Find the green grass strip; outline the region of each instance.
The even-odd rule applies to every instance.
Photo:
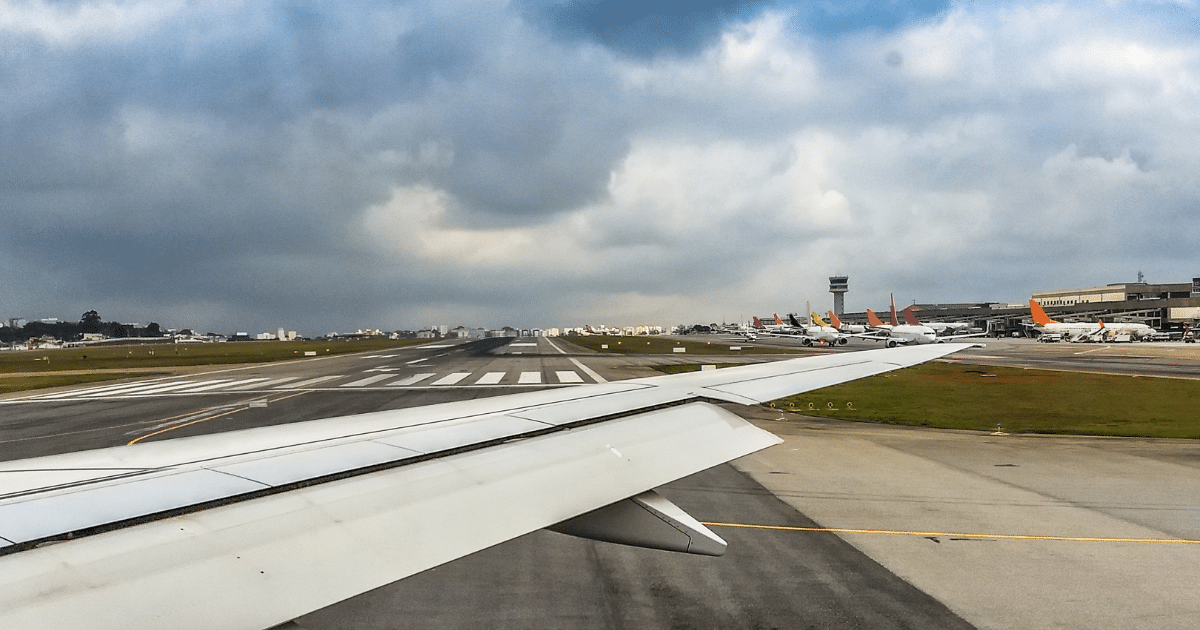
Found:
[[[1176,438],[1200,438],[1200,380],[1136,377],[933,362],[775,401],[774,407],[809,415],[881,423],[942,428],[996,431],[999,423],[1004,432]]]
[[[118,346],[93,346],[53,350],[11,351],[0,353],[0,373],[46,373],[64,371],[171,367],[268,362],[304,358],[306,352],[314,352],[320,356],[391,349],[426,342],[430,340],[408,340],[365,339],[346,341],[267,341],[212,343],[154,343]]]

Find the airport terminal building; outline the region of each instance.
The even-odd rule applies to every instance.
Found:
[[[1160,331],[1180,331],[1186,326],[1200,326],[1200,278],[1193,278],[1190,283],[1115,283],[1099,287],[1042,291],[1034,292],[1031,298],[1043,306],[1049,316],[1059,321],[1106,321],[1144,323]],[[1027,332],[1031,319],[1028,303],[981,303],[977,304],[913,304],[913,311],[922,322],[969,322],[973,326],[1002,335]],[[850,313],[845,316],[849,321],[865,321],[865,313]]]

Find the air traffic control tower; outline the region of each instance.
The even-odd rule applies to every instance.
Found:
[[[844,314],[844,295],[848,290],[848,276],[834,276],[829,278],[829,290],[834,296],[834,313],[840,316]]]

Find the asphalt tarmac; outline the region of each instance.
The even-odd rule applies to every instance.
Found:
[[[1200,597],[1191,591],[1200,576],[1200,545],[1177,541],[1200,539],[1200,447],[1195,442],[985,435],[821,421],[733,407],[788,441],[767,451],[671,484],[663,493],[702,521],[786,528],[713,527],[731,546],[722,558],[703,558],[596,543],[547,532],[525,536],[303,617],[293,627],[309,628],[964,628],[1050,627],[1065,628],[1195,627],[1200,624]],[[370,355],[329,357],[279,364],[225,368],[175,377],[26,393],[0,399],[0,460],[18,458],[521,391],[649,375],[654,362],[715,362],[713,357],[624,357],[589,353],[558,339],[431,344]],[[1025,340],[985,340],[988,346],[962,353],[965,361],[1187,377],[1200,375],[1200,363],[1187,346],[1038,344]],[[807,531],[829,527],[902,533],[896,534]],[[1031,536],[1027,539],[988,538],[983,534]]]

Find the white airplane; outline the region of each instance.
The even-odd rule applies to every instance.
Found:
[[[274,628],[311,611],[545,527],[587,538],[707,555],[722,554],[725,542],[651,489],[780,442],[776,438],[708,400],[751,405],[936,359],[969,344],[833,354],[731,368],[508,395],[42,457],[0,463],[0,629],[177,630]]]
[[[985,332],[957,334],[946,334],[946,331],[961,330],[969,328],[969,324],[963,323],[943,323],[939,324],[931,323],[923,323],[919,321],[911,307],[907,307],[902,311],[907,325],[920,326],[924,326],[934,330],[939,339],[958,339],[982,336],[988,334]]]
[[[905,316],[906,322],[917,322],[911,323],[899,324],[894,303],[892,296],[890,310],[891,325],[884,325],[872,311],[867,310],[868,320],[875,332],[857,336],[884,342],[889,349],[901,345],[939,344],[962,338],[982,336],[987,333],[977,333],[965,335],[951,335],[939,336],[934,329],[919,322],[912,313],[910,308],[905,308]]]
[[[818,314],[810,311],[810,320],[812,324],[808,326],[803,326],[794,315],[789,314],[789,319],[793,326],[802,332],[802,344],[808,346],[822,342],[831,346],[836,345],[846,345],[849,336],[840,332],[837,328],[830,326],[820,318]]]
[[[1050,318],[1042,307],[1032,298],[1029,302],[1034,328],[1044,334],[1060,335],[1064,339],[1071,341],[1101,341],[1106,335],[1115,334],[1128,334],[1135,338],[1148,338],[1156,332],[1151,327],[1141,324],[1120,323],[1116,324],[1106,324],[1101,320],[1097,322],[1059,322]]]
[[[1064,323],[1051,319],[1036,301],[1030,300],[1031,315],[1034,322],[1034,328],[1044,333],[1060,335],[1064,338],[1074,341],[1091,340],[1099,340],[1120,335],[1129,335],[1132,339],[1141,340],[1148,340],[1158,333],[1155,329],[1145,324],[1138,323],[1116,322],[1105,323],[1101,320],[1095,323],[1086,322]]]
[[[829,317],[830,325],[834,328],[843,333],[850,334],[860,334],[868,331],[868,327],[862,325],[848,324],[841,322],[834,312],[830,310],[827,313]]]

